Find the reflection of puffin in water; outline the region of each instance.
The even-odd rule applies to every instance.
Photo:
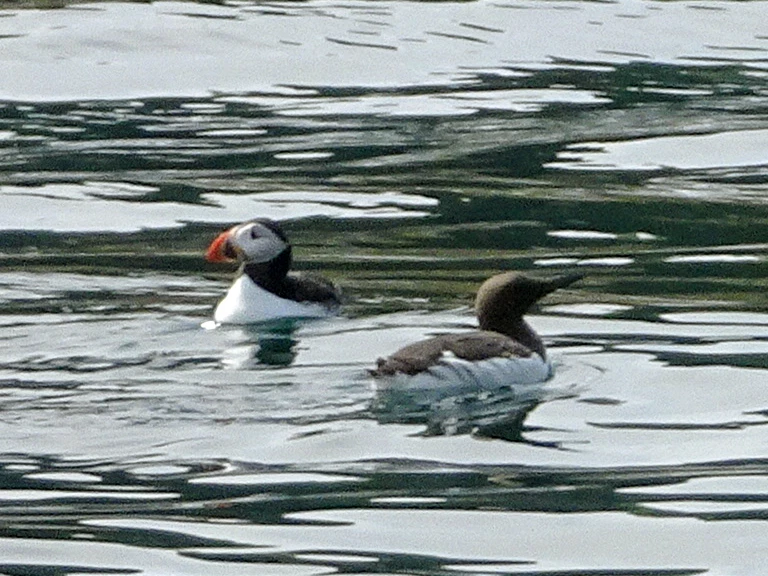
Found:
[[[242,369],[253,369],[268,366],[288,366],[293,363],[299,351],[297,332],[301,326],[302,321],[289,319],[266,322],[252,325],[242,325],[236,330],[229,331],[229,338],[230,344],[223,353],[223,365],[228,368]],[[238,340],[232,341],[232,336],[236,336]]]
[[[257,219],[233,227],[219,235],[208,248],[205,258],[211,262],[242,262],[238,276],[225,297],[218,305],[214,313],[214,320],[219,323],[248,324],[283,318],[310,318],[325,317],[337,312],[340,305],[340,295],[338,290],[329,280],[310,274],[289,273],[292,260],[292,248],[285,235],[277,223],[266,219]]]
[[[553,369],[541,339],[523,317],[539,299],[582,278],[578,273],[541,280],[511,272],[497,275],[484,282],[478,292],[475,305],[480,329],[470,332],[436,336],[404,347],[387,358],[380,358],[371,373],[374,377],[377,394],[375,406],[381,421],[422,421],[428,424],[427,433],[461,433],[462,430],[447,431],[446,426],[464,425],[467,430],[475,429],[484,435],[512,440],[519,439],[525,417],[545,395],[540,386],[553,376]]]

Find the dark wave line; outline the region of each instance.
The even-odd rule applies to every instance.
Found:
[[[358,47],[380,49],[395,51],[399,49],[394,46],[378,44],[356,42],[345,40],[328,37],[325,39],[330,42],[336,43],[341,45]]]

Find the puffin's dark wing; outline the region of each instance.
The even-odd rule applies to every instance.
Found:
[[[299,274],[291,274],[285,279],[290,292],[289,298],[299,302],[313,302],[322,304],[329,307],[334,307],[340,305],[341,301],[340,291],[333,283],[323,277],[312,274],[304,273]]]
[[[498,333],[487,331],[475,331],[470,333],[439,336],[415,343],[402,348],[387,358],[378,358],[376,369],[372,370],[373,376],[386,376],[401,373],[412,375],[425,371],[436,364],[445,353],[450,353],[459,358],[470,361],[478,361],[498,357],[528,357],[532,354],[531,350],[511,338]]]

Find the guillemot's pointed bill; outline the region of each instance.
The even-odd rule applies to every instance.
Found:
[[[247,324],[283,318],[301,318],[324,317],[336,312],[340,304],[340,293],[334,284],[318,275],[289,273],[292,261],[292,247],[278,223],[267,219],[256,219],[230,228],[216,237],[206,251],[206,259],[211,262],[242,262],[241,268],[234,283],[215,310],[214,319],[219,323]]]
[[[376,368],[371,371],[379,387],[438,387],[473,386],[485,388],[545,381],[552,376],[552,367],[547,357],[543,341],[522,317],[538,300],[555,290],[566,287],[583,277],[579,274],[570,274],[547,279],[538,279],[512,272],[497,275],[484,282],[478,291],[475,306],[480,329],[469,333],[442,335],[406,346],[388,357],[378,359]]]

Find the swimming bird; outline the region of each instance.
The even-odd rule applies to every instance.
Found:
[[[260,218],[234,226],[218,235],[209,246],[205,258],[210,262],[241,262],[237,277],[224,298],[215,309],[214,319],[217,323],[248,324],[284,318],[314,318],[328,316],[338,311],[340,304],[340,291],[333,283],[319,276],[305,273],[289,273],[292,262],[292,247],[279,224],[271,220]]]
[[[412,390],[417,389],[470,388],[491,389],[520,384],[544,382],[554,374],[542,339],[525,320],[524,316],[537,301],[556,290],[568,286],[582,278],[581,274],[563,275],[548,279],[537,279],[513,271],[492,276],[479,287],[475,302],[475,309],[480,329],[465,333],[440,335],[405,346],[387,358],[378,358],[376,369],[370,370],[379,389],[403,388]]]

